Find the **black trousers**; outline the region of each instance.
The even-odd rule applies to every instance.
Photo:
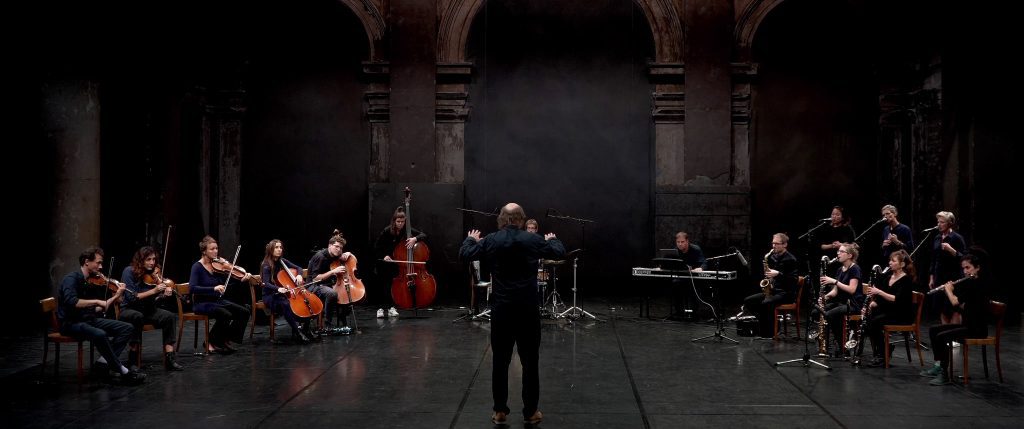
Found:
[[[929,333],[933,354],[934,360],[942,363],[943,368],[948,368],[950,355],[949,354],[952,347],[952,342],[957,341],[962,342],[963,339],[967,338],[968,330],[966,326],[959,324],[947,324],[930,327]]]
[[[830,302],[825,304],[825,317],[828,323],[826,330],[832,334],[836,343],[841,350],[844,346],[842,339],[843,333],[842,327],[843,319],[850,312],[850,307],[844,303],[838,303]],[[815,307],[812,311],[812,319],[816,321],[819,316],[819,310]],[[819,335],[825,335],[825,333],[819,333]]]
[[[120,362],[118,357],[126,347],[134,329],[131,324],[120,321],[102,318],[97,318],[76,323],[65,324],[61,326],[61,334],[89,341],[94,345],[112,369],[119,369]]]
[[[795,297],[789,293],[776,291],[778,292],[767,298],[762,291],[744,298],[744,310],[757,315],[759,323],[760,337],[770,337],[774,336],[774,311],[776,306],[794,302]]]
[[[492,309],[491,318],[492,377],[493,410],[497,412],[510,413],[508,405],[508,369],[511,362],[513,348],[517,347],[518,354],[522,365],[522,394],[524,418],[532,416],[537,409],[539,400],[539,347],[541,335],[540,311],[536,305],[499,304]]]
[[[134,328],[134,331],[130,341],[131,344],[137,344],[141,342],[142,329],[145,324],[151,324],[160,329],[162,333],[163,345],[173,345],[176,341],[176,314],[170,312],[164,309],[158,308],[155,305],[141,308],[125,308],[121,310],[120,316],[119,320],[132,324]]]
[[[208,313],[208,316],[216,321],[210,331],[210,344],[217,346],[221,346],[227,341],[242,342],[245,328],[248,324],[250,312],[246,307],[239,305],[227,300],[222,300],[220,306]]]

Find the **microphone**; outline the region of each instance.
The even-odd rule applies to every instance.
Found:
[[[819,220],[818,222],[831,222],[831,217],[827,218],[824,218]]]
[[[749,266],[748,262],[744,257],[740,251],[734,247],[733,250],[735,251],[735,255],[736,255],[740,262],[744,267],[748,267]]]
[[[881,223],[886,221],[886,220],[884,217],[875,222],[875,224]]]
[[[938,229],[940,227],[936,226],[924,230],[921,232],[930,232]]]

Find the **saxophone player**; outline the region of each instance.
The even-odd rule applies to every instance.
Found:
[[[764,338],[770,338],[774,336],[774,327],[773,320],[775,307],[779,305],[793,303],[797,294],[797,259],[787,250],[789,237],[783,233],[777,233],[772,236],[771,249],[764,257],[764,279],[761,283],[769,285],[760,292],[746,297],[742,308],[741,315],[746,313],[758,316],[760,336]]]
[[[915,314],[912,299],[912,293],[916,279],[916,271],[910,256],[906,250],[899,249],[891,254],[888,262],[889,276],[878,279],[877,283],[866,288],[866,296],[873,297],[869,304],[869,316],[863,320],[864,326],[864,335],[870,339],[873,358],[867,366],[876,367],[884,365],[884,357],[883,325],[890,324],[909,324],[913,322]]]

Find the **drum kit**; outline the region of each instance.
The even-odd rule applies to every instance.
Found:
[[[542,315],[552,318],[558,318],[565,305],[562,301],[558,292],[557,285],[558,277],[557,268],[567,262],[566,260],[550,260],[542,259],[538,261],[538,268],[537,277],[539,292],[542,298],[541,311]]]

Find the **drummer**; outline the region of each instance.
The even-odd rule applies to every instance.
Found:
[[[526,228],[526,231],[532,233],[540,235],[539,234],[539,225],[536,219],[531,219],[527,220],[525,224]]]

